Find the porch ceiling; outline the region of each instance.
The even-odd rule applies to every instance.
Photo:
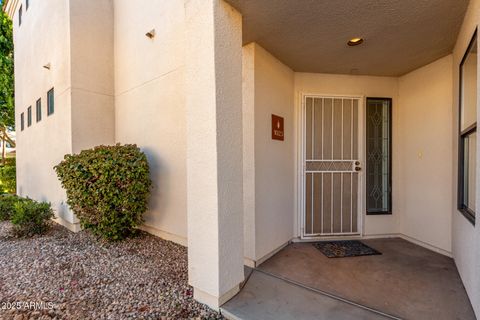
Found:
[[[468,0],[277,0],[226,0],[243,14],[243,43],[257,42],[294,70],[298,72],[308,72],[394,76],[402,75],[451,53],[468,5]],[[361,37],[366,40],[362,45],[355,47],[347,47],[347,41],[355,37]]]

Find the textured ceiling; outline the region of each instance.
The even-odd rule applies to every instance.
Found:
[[[468,4],[468,0],[226,0],[243,14],[243,44],[255,41],[297,72],[308,72],[394,76],[402,75],[451,53]],[[366,40],[362,45],[355,47],[348,47],[346,43],[352,37],[362,37]]]

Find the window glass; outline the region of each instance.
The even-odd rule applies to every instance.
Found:
[[[461,73],[462,71],[462,96],[461,98],[462,102],[461,125],[461,132],[476,123],[476,118],[477,110],[476,111],[477,100],[477,41],[475,40],[472,45],[471,49],[467,55],[463,63]]]
[[[36,120],[37,122],[41,121],[42,117],[41,108],[41,99],[38,99],[36,103]]]
[[[32,107],[30,107],[32,106],[28,107],[27,112],[27,125],[28,127],[31,126],[32,122]]]
[[[52,87],[52,89],[48,91],[47,96],[47,115],[50,115],[54,113],[54,90]]]
[[[477,33],[476,31],[467,49],[460,65],[460,77],[459,132],[460,137],[459,150],[459,162],[458,199],[458,209],[470,222],[475,223],[476,198],[476,158],[477,140],[476,136],[477,126],[477,60]]]
[[[366,122],[366,138],[367,142],[366,149],[367,156],[366,162],[367,214],[382,214],[391,213],[391,99],[385,99],[367,98]]]
[[[476,188],[475,180],[476,172],[476,132],[473,133],[465,137],[464,142],[465,145],[464,150],[464,157],[465,161],[464,172],[464,190],[468,191],[464,193],[464,197],[463,202],[465,206],[473,212],[475,212],[476,206],[475,196]]]

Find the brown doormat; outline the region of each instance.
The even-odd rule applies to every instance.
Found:
[[[381,255],[380,252],[372,248],[357,240],[346,240],[344,241],[325,241],[314,243],[313,245],[326,256],[329,258],[335,258],[350,257],[370,255]]]

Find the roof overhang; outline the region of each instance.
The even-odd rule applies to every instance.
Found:
[[[382,76],[400,76],[436,60],[451,53],[454,45],[468,5],[469,0],[390,0],[386,1],[370,0],[332,0],[328,1],[310,0],[272,0],[266,1],[244,0],[225,0],[236,8],[243,15],[243,43],[256,42],[296,72],[375,75]],[[366,39],[362,45],[351,47],[347,46],[348,39],[359,37]]]

